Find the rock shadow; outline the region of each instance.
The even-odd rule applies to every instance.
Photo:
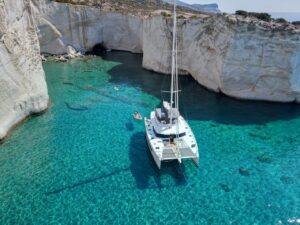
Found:
[[[134,128],[134,123],[132,121],[128,120],[125,124],[126,129],[129,131],[134,131],[135,127]]]
[[[300,116],[300,105],[293,103],[288,104],[264,102],[260,101],[253,101],[239,100],[225,96],[221,94],[215,93],[206,89],[200,85],[190,76],[180,76],[180,88],[182,91],[180,96],[181,100],[181,111],[186,118],[192,120],[213,121],[217,123],[240,125],[246,125],[253,124],[262,125],[272,121],[281,120],[289,120]],[[170,76],[149,71],[142,68],[142,54],[134,54],[126,52],[116,51],[105,53],[102,57],[107,60],[119,62],[121,64],[108,71],[111,76],[110,81],[118,85],[128,84],[156,97],[161,98],[161,90],[168,90]]]
[[[137,189],[148,189],[159,188],[157,189],[168,188],[161,183],[161,176],[166,175],[171,175],[176,185],[186,185],[187,181],[184,172],[185,172],[184,165],[180,165],[175,161],[167,163],[162,164],[161,170],[158,169],[152,157],[146,141],[145,134],[144,132],[138,132],[133,134],[131,138],[130,143],[129,157],[131,162],[130,166],[130,170],[136,182]],[[155,183],[155,187],[151,182],[153,179]]]

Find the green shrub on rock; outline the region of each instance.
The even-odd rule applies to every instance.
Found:
[[[300,26],[300,21],[296,21],[292,22],[292,24],[296,26]]]
[[[254,17],[261,20],[268,22],[270,22],[272,18],[270,14],[266,13],[249,12],[242,10],[237,10],[235,14],[238,15],[244,16],[246,17],[251,16],[249,17]]]
[[[238,10],[234,13],[237,15],[239,15],[247,17],[248,16],[248,12],[243,10]]]
[[[270,14],[266,13],[265,13],[249,12],[248,15],[253,17],[257,17],[255,18],[268,22],[270,22],[272,18]]]
[[[275,19],[275,22],[284,24],[289,22],[283,18],[277,18],[279,19]]]

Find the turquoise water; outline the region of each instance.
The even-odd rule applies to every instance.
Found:
[[[296,219],[300,219],[299,185],[300,173],[300,106],[295,105],[246,102],[237,101],[205,90],[190,78],[181,78],[182,90],[182,110],[194,131],[200,147],[200,167],[196,168],[192,162],[186,161],[182,167],[175,163],[164,164],[162,171],[158,171],[149,154],[145,140],[143,124],[132,119],[132,113],[137,110],[146,116],[160,101],[160,89],[168,88],[168,77],[141,69],[141,56],[122,52],[111,52],[103,60],[96,58],[74,60],[67,63],[50,62],[44,63],[51,101],[51,108],[41,116],[32,118],[15,130],[12,135],[0,148],[0,224],[219,224],[297,224]]]

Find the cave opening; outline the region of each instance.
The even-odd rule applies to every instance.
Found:
[[[94,46],[91,50],[86,52],[87,55],[94,55],[101,56],[107,52],[107,48],[103,42],[99,43],[98,43],[95,45]]]

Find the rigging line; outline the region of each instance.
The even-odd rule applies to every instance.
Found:
[[[177,109],[178,113],[179,114],[180,114],[179,111],[179,99],[178,84],[179,80],[178,73],[178,57],[177,52],[178,46],[177,33],[176,36],[176,50],[175,65],[176,73],[175,71],[176,80],[175,78],[176,82],[176,92],[175,94],[176,98],[175,102],[176,100],[175,106],[176,104],[175,108]],[[177,138],[179,138],[179,116],[178,114],[176,129],[177,129],[176,132]]]
[[[163,93],[162,89],[163,91],[163,87],[166,81],[166,77],[168,76],[164,75],[163,74],[163,79],[161,85],[161,94],[160,92],[161,96],[161,99],[164,99]],[[168,42],[168,37],[167,34],[165,34],[167,38],[167,39],[164,39],[162,51],[165,49],[166,41],[167,40]],[[160,62],[162,62],[163,58],[163,51],[160,58],[161,59]],[[162,64],[160,64],[160,69],[162,72]]]
[[[183,59],[182,55],[183,55],[183,37],[182,26],[179,26],[178,29],[180,28],[180,32],[178,32],[179,35],[177,37],[177,54],[179,53],[179,60],[177,55],[177,59],[177,68],[182,67],[183,62],[182,64]],[[188,112],[183,101],[180,102],[182,103],[181,106],[178,102],[178,107],[182,110],[186,119],[189,118],[188,113]],[[184,96],[184,92],[183,87],[180,81],[180,77],[182,77],[179,73],[179,68],[178,70],[178,89],[182,90],[182,96]],[[182,46],[181,47],[182,50],[178,50],[178,46]],[[183,79],[185,79],[186,78],[184,74],[183,77],[184,75]],[[181,96],[178,96],[178,100],[179,98]],[[184,71],[183,69],[182,71]]]
[[[178,103],[178,77],[177,58],[177,23],[176,4],[176,0],[173,1],[174,7],[174,12],[173,31],[173,37],[172,56],[172,75],[171,94],[171,110],[170,121],[172,127],[173,121],[173,96],[175,99],[175,109],[177,114],[179,114]],[[177,116],[175,123],[176,123],[176,140],[178,141],[175,145],[175,153],[177,157],[178,158],[179,158],[181,163],[181,154],[178,148],[178,147],[179,139],[179,115],[175,115]]]
[[[179,81],[178,66],[178,54],[177,52],[178,48],[178,44],[177,33],[176,36],[176,48],[175,53],[176,51],[175,62],[175,72],[176,80],[175,78],[176,82],[176,93],[175,91],[176,99],[176,107],[175,107],[179,112],[179,94],[178,89],[179,91],[178,87],[179,89]]]
[[[174,89],[174,85],[175,67],[175,54],[176,36],[176,27],[177,23],[176,6],[176,1],[174,0],[173,2],[174,6],[173,19],[173,35],[172,52],[172,69],[171,86],[170,104],[171,111],[170,109],[170,127],[172,127],[173,113],[173,101],[174,95],[173,93]]]

